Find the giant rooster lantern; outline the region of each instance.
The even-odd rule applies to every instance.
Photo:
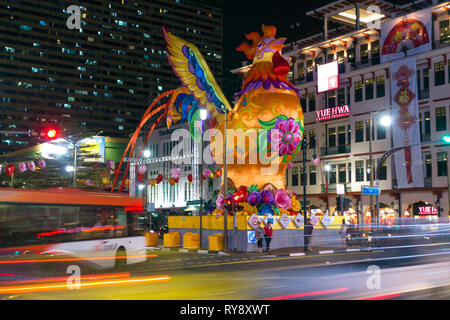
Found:
[[[225,153],[227,157],[227,167],[232,189],[246,197],[258,193],[256,203],[252,203],[252,208],[264,202],[263,191],[270,192],[274,203],[277,199],[286,200],[289,196],[289,201],[280,207],[289,211],[293,194],[285,189],[284,177],[286,168],[298,153],[301,147],[303,132],[303,116],[298,91],[287,79],[289,64],[280,54],[286,38],[276,38],[276,27],[262,25],[263,36],[254,31],[246,35],[246,39],[252,41],[243,43],[236,49],[253,62],[249,70],[244,76],[244,81],[240,92],[235,95],[236,102],[233,108],[228,102],[204,59],[196,46],[172,34],[163,27],[163,32],[167,46],[168,60],[174,71],[181,81],[182,87],[159,96],[158,101],[167,96],[169,100],[165,105],[155,108],[156,100],[145,114],[125,153],[133,151],[138,134],[144,123],[157,114],[163,112],[157,119],[157,123],[165,117],[168,127],[175,123],[187,121],[193,138],[199,130],[216,129],[210,141],[212,154],[217,164],[223,166]],[[209,117],[205,124],[199,121],[200,108],[208,109]],[[220,200],[231,196],[222,193],[218,198],[218,209],[221,205]],[[223,141],[226,131],[231,138],[225,147]],[[155,122],[144,144],[155,127]],[[113,188],[117,177],[116,172]]]

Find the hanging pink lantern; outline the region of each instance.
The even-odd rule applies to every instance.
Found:
[[[94,185],[93,184],[92,180],[88,179],[86,181],[86,185],[90,186]]]
[[[110,170],[111,168],[114,169],[115,167],[115,162],[112,160],[108,160],[107,162],[107,166]]]
[[[171,174],[172,178],[176,179],[180,177],[181,169],[179,168],[172,168],[171,170]]]
[[[19,171],[21,172],[25,172],[27,169],[27,167],[25,163],[21,162],[18,167],[19,167]]]
[[[147,169],[148,168],[144,165],[142,165],[138,167],[138,174],[143,175],[146,173]]]
[[[312,163],[315,165],[319,164],[320,160],[321,159],[317,156],[316,156],[312,158]]]
[[[33,161],[29,161],[27,164],[28,171],[29,170],[33,172],[36,170],[36,167],[34,162]]]
[[[206,168],[203,172],[203,178],[205,179],[211,176],[211,170],[207,169]]]
[[[43,159],[39,159],[41,160],[38,160],[38,166],[42,169],[44,169],[46,166],[46,164],[44,160]]]

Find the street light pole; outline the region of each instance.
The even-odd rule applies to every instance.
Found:
[[[372,133],[373,128],[372,119],[372,112],[370,112],[369,115],[369,160],[370,180],[370,186],[373,187],[373,166],[372,161],[373,163],[372,143],[372,138],[373,140]],[[374,196],[370,195],[370,205],[369,205],[371,213],[372,219],[375,219],[376,215],[373,209],[373,197]]]
[[[304,138],[303,143],[303,170],[302,174],[303,184],[303,203],[304,219],[304,223],[306,223],[307,217],[307,206],[306,201],[307,197],[306,190],[306,164],[307,148],[308,142],[307,144],[306,138]],[[306,228],[304,228],[304,232],[306,232]]]
[[[228,113],[229,112],[225,111],[225,115],[224,136],[225,134],[224,141],[224,176],[224,198],[226,201],[227,197],[228,188],[227,169],[227,119]],[[224,250],[225,252],[228,248],[228,244],[227,223],[228,211],[226,207],[226,205],[224,205]]]

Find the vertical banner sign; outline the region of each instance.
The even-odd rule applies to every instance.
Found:
[[[416,64],[416,57],[408,58],[393,62],[390,67],[392,103],[393,137],[394,147],[406,146],[420,143],[420,136],[417,93]],[[424,187],[424,182],[422,165],[421,146],[417,145],[406,149],[395,152],[395,165],[398,187],[399,188]]]
[[[415,55],[422,52],[428,51],[432,49],[431,37],[432,33],[432,17],[431,8],[400,17],[384,23],[381,26],[381,63],[383,63],[401,58],[405,56]]]

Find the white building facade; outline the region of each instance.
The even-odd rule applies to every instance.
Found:
[[[392,62],[380,63],[381,41],[379,28],[362,22],[371,20],[372,8],[368,5],[377,5],[381,23],[431,6],[432,14],[432,50],[415,55],[417,63],[417,86],[424,184],[423,188],[398,189],[393,155],[388,158],[381,168],[379,182],[381,193],[379,200],[380,207],[393,209],[396,216],[413,216],[413,205],[421,201],[440,212],[441,217],[449,213],[448,182],[448,145],[437,141],[450,132],[449,114],[450,98],[450,67],[448,63],[450,56],[450,2],[415,1],[413,5],[395,6],[386,1],[358,1],[356,6],[347,1],[340,0],[312,11],[306,14],[324,20],[324,32],[289,44],[283,51],[283,55],[291,64],[290,80],[300,89],[305,128],[304,136],[308,143],[306,161],[306,181],[303,181],[303,157],[301,151],[294,162],[294,167],[286,172],[286,186],[298,194],[299,200],[303,200],[303,184],[306,184],[307,202],[325,211],[328,207],[332,212],[336,204],[336,184],[345,184],[345,197],[351,199],[351,208],[366,216],[369,206],[369,196],[361,197],[361,187],[370,185],[370,170],[375,170],[376,164],[383,154],[392,148],[392,128],[380,125],[380,118],[390,114],[392,109],[390,86],[391,76],[388,71]],[[339,84],[338,89],[317,93],[317,66],[328,63],[337,60],[339,72]],[[326,119],[322,117],[327,108],[343,107],[336,118]],[[339,24],[339,29],[328,30],[329,20]],[[316,165],[311,161],[315,153],[321,158]],[[369,143],[372,138],[372,167],[371,169]],[[231,71],[237,73],[244,73],[249,66]],[[370,114],[373,118],[372,137],[370,134]],[[324,170],[328,164],[330,171]],[[373,177],[374,185],[377,178]]]

